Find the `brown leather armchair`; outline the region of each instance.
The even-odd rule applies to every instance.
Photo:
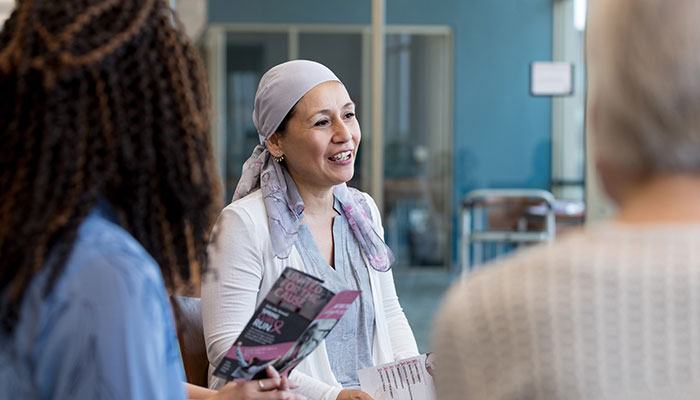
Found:
[[[181,296],[174,296],[172,300],[178,314],[178,336],[186,377],[188,382],[199,386],[208,387],[208,368],[209,364],[207,356],[202,323],[200,298],[187,297]]]

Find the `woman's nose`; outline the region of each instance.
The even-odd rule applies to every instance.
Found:
[[[339,120],[335,125],[333,140],[335,142],[341,143],[346,142],[351,140],[352,136],[351,132],[350,127],[341,120]]]

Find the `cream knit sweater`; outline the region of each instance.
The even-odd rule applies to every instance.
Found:
[[[700,233],[700,225],[626,225],[610,222],[564,237],[554,244],[533,248],[493,265],[487,266],[452,287],[437,319],[433,339],[438,358],[437,383],[440,400],[475,399],[673,399],[700,398]]]

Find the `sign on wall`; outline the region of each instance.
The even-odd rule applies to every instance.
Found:
[[[566,62],[532,62],[530,70],[530,92],[532,96],[568,96],[573,94],[573,64]]]

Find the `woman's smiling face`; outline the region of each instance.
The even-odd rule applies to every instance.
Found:
[[[344,86],[340,82],[331,81],[318,84],[303,96],[296,105],[283,134],[273,134],[268,141],[268,147],[273,155],[283,154],[286,166],[298,187],[313,189],[327,189],[350,180],[354,173],[354,163],[361,136],[360,128],[355,113],[355,106]]]

